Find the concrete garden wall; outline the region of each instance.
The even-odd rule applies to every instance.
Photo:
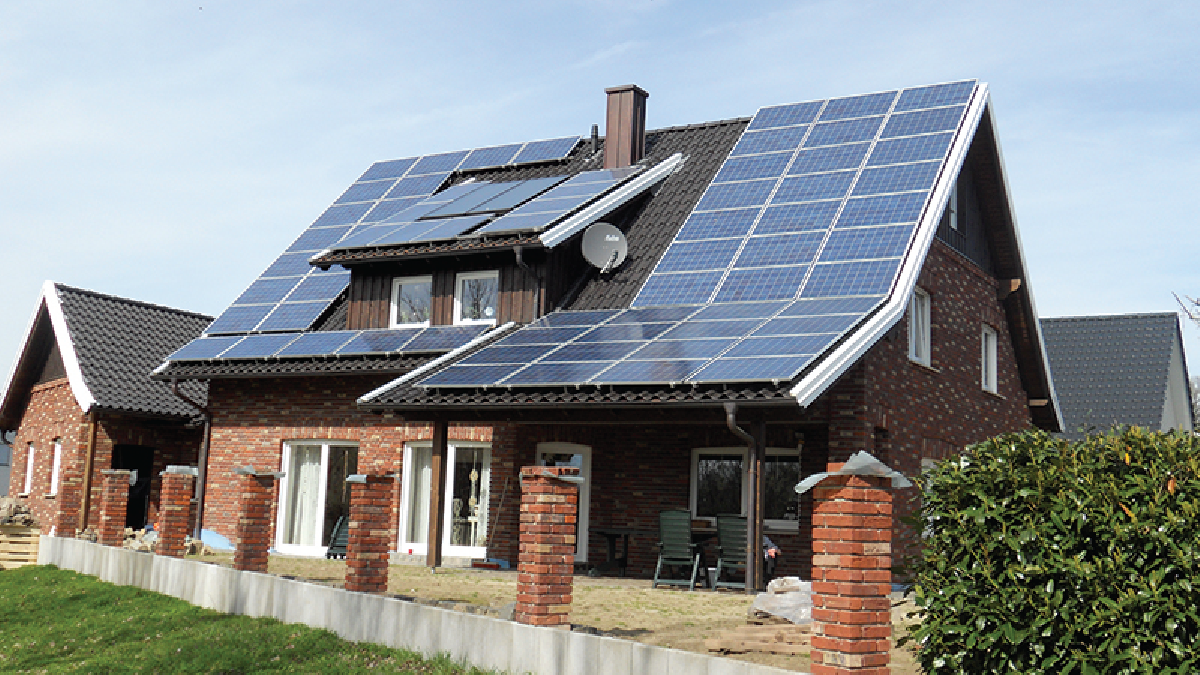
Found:
[[[176,597],[193,604],[226,613],[270,617],[286,622],[327,629],[346,639],[408,649],[428,655],[447,653],[453,658],[481,668],[542,675],[607,675],[612,673],[698,675],[783,675],[792,671],[565,630],[531,626],[412,603],[384,596],[360,593],[259,573],[237,571],[215,565],[94,544],[83,540],[41,536],[38,563],[69,569],[120,585],[130,585]]]

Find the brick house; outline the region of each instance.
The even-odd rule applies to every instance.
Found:
[[[203,435],[196,410],[174,394],[168,384],[150,380],[150,372],[161,359],[199,335],[212,318],[46,281],[34,312],[22,348],[0,401],[0,432],[14,434],[9,494],[25,498],[44,531],[67,536],[97,524],[101,470],[130,469],[137,471],[136,483],[130,486],[126,526],[139,528],[155,519],[161,482],[159,474],[168,464],[196,464]],[[202,405],[205,398],[205,382],[182,384],[179,392]]]
[[[198,339],[169,357],[154,375],[161,380],[208,380],[212,427],[205,525],[229,535],[233,466],[283,469],[273,537],[282,551],[318,554],[345,505],[345,474],[397,472],[392,530],[397,556],[517,559],[518,467],[536,463],[576,465],[583,475],[577,559],[602,563],[615,538],[630,533],[629,568],[638,575],[653,571],[658,511],[689,507],[700,526],[724,511],[748,514],[786,553],[779,572],[807,576],[811,564],[810,501],[791,490],[797,481],[867,449],[905,474],[993,434],[1034,425],[1058,430],[1060,423],[1005,181],[986,84],[968,81],[759,109],[753,117],[645,131],[646,93],[633,85],[608,90],[607,133],[375,163]],[[896,500],[910,512],[917,495],[911,490]],[[903,549],[913,533],[899,531],[895,542]]]
[[[1178,315],[1172,313],[1135,314],[1050,318],[1041,319],[1046,349],[1060,403],[1065,438],[1078,441],[1091,430],[1103,432],[1115,425],[1141,426],[1155,431],[1194,430],[1194,414],[1190,384]]]

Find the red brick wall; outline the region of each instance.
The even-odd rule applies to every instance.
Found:
[[[388,536],[389,514],[391,510],[394,478],[382,475],[365,475],[362,480],[351,484],[351,503],[346,553],[347,567],[344,587],[349,591],[374,593],[387,591],[389,551],[392,544]]]
[[[79,477],[82,473],[84,451],[86,447],[86,419],[78,405],[67,379],[63,378],[34,386],[13,446],[12,468],[8,493],[15,496],[23,491],[26,477],[28,446],[33,442],[35,463],[28,501],[31,510],[45,533],[65,519],[77,518],[79,506]],[[53,441],[60,438],[62,444],[59,480],[59,494],[55,497],[47,496],[50,488],[53,456]],[[68,530],[57,528],[57,534],[73,536],[75,526],[73,521]]]
[[[237,521],[234,539],[235,549],[233,567],[238,570],[266,573],[268,564],[268,551],[271,545],[270,530],[270,520],[277,490],[276,476],[270,472],[235,474],[234,481],[237,491]]]
[[[521,482],[519,574],[514,620],[528,625],[569,627],[570,606],[573,598],[572,585],[578,502],[578,485],[558,478],[579,476],[577,467],[549,467],[527,466],[522,469]]]
[[[432,438],[430,425],[406,422],[394,415],[360,411],[356,406],[357,398],[396,377],[388,373],[358,376],[216,380],[210,384],[209,407],[213,416],[203,526],[232,539],[236,521],[236,495],[232,472],[235,467],[251,465],[260,471],[281,471],[282,450],[285,440],[321,440],[353,442],[358,444],[357,472],[361,474],[397,473],[389,522],[389,541],[397,542],[404,443]],[[451,441],[492,441],[491,426],[452,425],[448,433]],[[493,467],[506,462],[503,445],[493,448]],[[493,469],[491,497],[494,505],[501,492]],[[272,511],[272,543],[277,515]]]
[[[194,491],[195,476],[181,473],[170,473],[162,475],[162,491],[159,517],[156,523],[159,536],[156,552],[161,555],[182,558],[185,551],[185,540],[190,531],[190,521]]]

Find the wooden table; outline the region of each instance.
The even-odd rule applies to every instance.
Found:
[[[606,537],[606,561],[592,569],[598,571],[619,570],[619,576],[625,576],[626,570],[628,564],[629,540],[630,535],[651,533],[653,531],[629,528],[611,527],[607,528],[590,528],[592,532]],[[616,543],[618,538],[622,538],[622,549],[620,557],[616,555]]]

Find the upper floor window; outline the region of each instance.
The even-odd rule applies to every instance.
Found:
[[[959,212],[959,194],[957,180],[953,185],[948,201],[947,208],[947,218],[949,227],[955,231],[960,231]]]
[[[990,326],[984,325],[982,329],[981,350],[981,383],[983,390],[997,394],[998,389],[997,366],[997,332]]]
[[[454,324],[486,324],[495,323],[497,316],[498,294],[498,272],[494,270],[481,272],[461,273],[457,275],[456,287],[454,299]]]
[[[909,359],[926,366],[931,365],[930,295],[922,289],[916,287],[910,300],[909,311]]]
[[[61,463],[61,456],[62,446],[61,439],[55,439],[53,443],[53,451],[49,495],[56,495],[58,491]]]
[[[430,317],[432,290],[432,276],[418,276],[416,277],[400,277],[393,280],[390,320],[390,327],[413,326],[427,326],[430,322]]]

